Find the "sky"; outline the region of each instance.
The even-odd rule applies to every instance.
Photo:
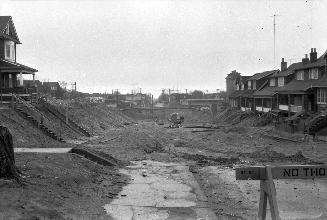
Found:
[[[185,90],[199,89],[212,91],[218,89],[225,89],[225,76],[233,70],[236,70],[244,75],[252,75],[258,72],[280,68],[280,61],[283,56],[288,63],[299,62],[312,47],[317,48],[318,56],[327,50],[327,1],[319,0],[200,0],[100,0],[93,1],[83,0],[67,1],[63,0],[0,0],[0,15],[12,15],[17,32],[22,44],[17,46],[17,62],[39,69],[36,78],[46,81],[64,81],[69,84],[76,82],[78,91],[109,93],[113,90],[119,89],[123,93],[129,92],[133,89],[158,94],[164,89]],[[274,46],[273,17],[276,13],[276,54],[274,59]]]

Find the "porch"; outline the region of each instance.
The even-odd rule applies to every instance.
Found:
[[[277,102],[278,110],[284,111],[288,111],[290,113],[296,113],[304,111],[314,111],[315,106],[314,105],[314,95],[310,93],[306,93],[308,94],[277,94]]]
[[[255,105],[255,110],[259,112],[263,112],[265,113],[270,112],[273,108],[273,97],[257,97],[254,99]]]
[[[38,96],[37,89],[36,87],[17,87],[13,88],[0,88],[0,104],[8,104],[12,103],[14,99],[13,96],[14,95],[21,97],[23,100],[28,101],[32,103],[37,103]]]
[[[8,103],[12,103],[14,99],[12,95],[16,95],[24,99],[25,101],[29,101],[33,103],[37,101],[37,90],[36,86],[23,86],[23,74],[33,75],[33,83],[34,81],[34,77],[37,70],[21,64],[14,62],[6,60],[0,60],[0,103],[3,104]]]

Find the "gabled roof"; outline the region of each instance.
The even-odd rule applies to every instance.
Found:
[[[301,67],[302,65],[303,67],[302,62],[297,62],[299,63],[294,63],[290,65],[287,69],[283,71],[277,72],[270,77],[270,78],[275,77],[283,77],[288,76],[294,73],[296,69]]]
[[[258,90],[255,92],[254,92],[253,96],[256,97],[272,97],[275,93],[276,87],[266,86],[268,87],[263,88],[262,90]]]
[[[238,83],[243,82],[245,85],[246,81],[252,76],[240,76],[236,81],[235,83]]]
[[[27,73],[30,74],[36,72],[38,72],[39,71],[35,69],[19,63],[6,60],[0,59],[0,70],[4,71],[21,72]]]
[[[307,69],[317,67],[321,67],[326,65],[326,61],[324,57],[326,55],[323,55],[319,57],[316,61],[311,63],[311,62],[305,65],[304,66],[301,62],[302,65],[297,68],[296,69],[296,70]]]
[[[20,44],[21,43],[19,39],[11,16],[0,16],[0,38],[9,40],[13,41],[18,44]],[[10,30],[10,34],[8,35],[6,34],[6,30],[9,25]]]
[[[277,87],[275,91],[277,93],[282,93],[297,94],[301,94],[314,86],[312,85],[316,85],[320,80],[294,80],[282,87]]]
[[[258,80],[268,76],[275,73],[279,71],[280,70],[269,70],[271,71],[266,71],[259,73],[254,74],[253,76],[248,79],[249,80]]]
[[[239,77],[241,74],[239,73],[235,70],[232,71],[232,72],[227,75],[225,79],[231,79]]]

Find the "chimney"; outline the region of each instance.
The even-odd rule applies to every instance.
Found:
[[[302,64],[305,65],[309,63],[310,61],[307,54],[305,54],[305,58],[302,59]]]
[[[316,48],[311,48],[310,59],[310,61],[311,63],[317,61],[317,55]]]
[[[282,58],[281,67],[281,71],[285,71],[287,68],[287,62],[284,61],[284,58]]]

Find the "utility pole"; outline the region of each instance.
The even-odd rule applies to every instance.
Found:
[[[118,93],[119,95],[118,90],[118,89],[116,89],[116,105],[118,109],[119,97]]]
[[[73,83],[72,84],[72,94],[74,98],[76,95],[76,82],[75,82]]]
[[[171,99],[170,101],[171,97],[170,98],[171,90],[169,87],[168,92],[169,92],[168,95],[169,93],[169,98],[168,103],[170,103]]]
[[[273,17],[273,26],[274,40],[274,66],[276,62],[276,17],[281,15],[274,14],[272,17]]]

